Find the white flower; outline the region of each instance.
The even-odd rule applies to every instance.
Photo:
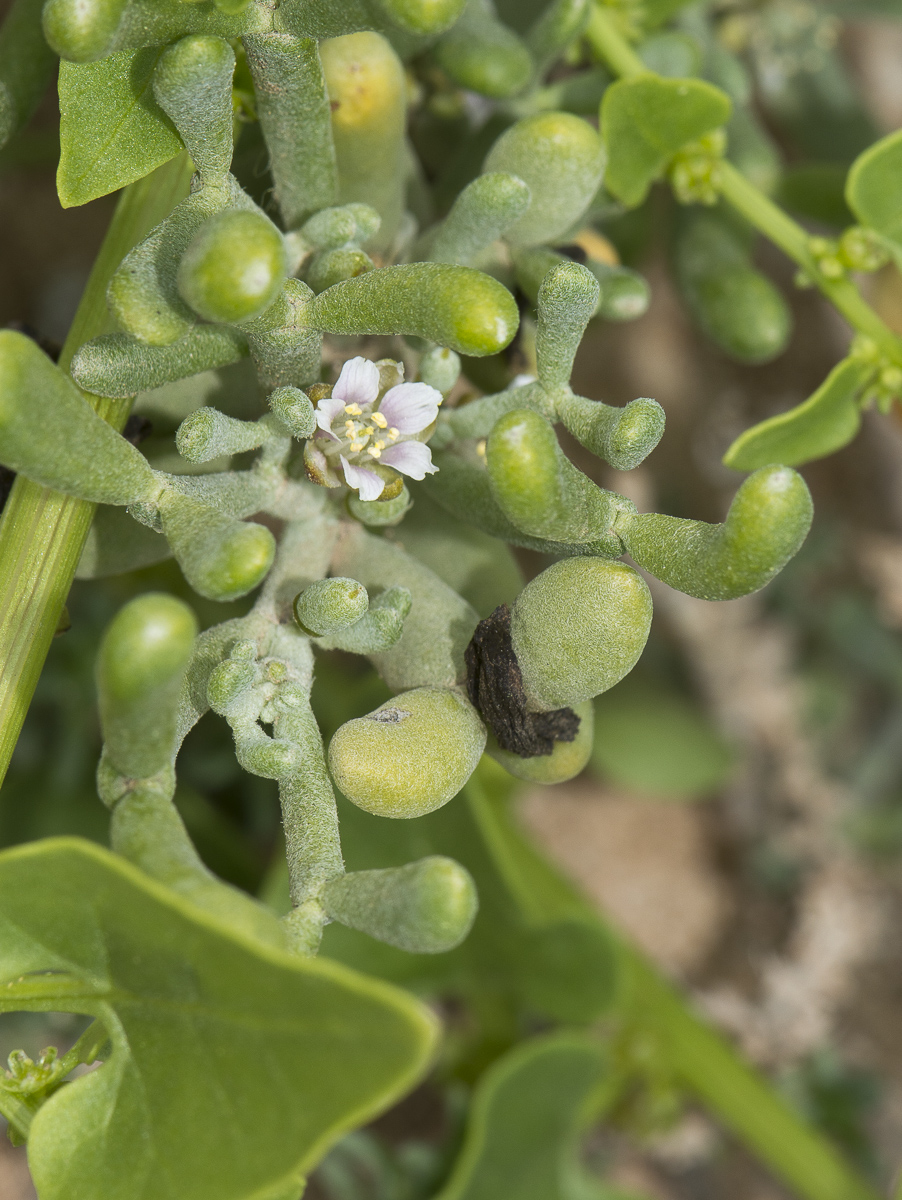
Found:
[[[428,446],[418,437],[436,421],[442,393],[423,383],[404,383],[391,387],[379,400],[380,374],[377,365],[360,356],[345,363],[330,397],[320,400],[316,406],[317,429],[305,452],[309,475],[328,486],[338,486],[342,480],[365,500],[379,499],[387,480],[372,467],[378,463],[419,481],[436,470]]]

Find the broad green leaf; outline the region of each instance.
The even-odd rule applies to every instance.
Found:
[[[902,129],[882,139],[870,147],[855,160],[849,172],[845,192],[847,203],[861,223],[874,229],[892,242],[897,258],[902,259]]]
[[[806,401],[790,410],[767,419],[747,430],[736,439],[724,455],[723,462],[736,470],[751,470],[774,463],[795,466],[826,456],[848,444],[857,434],[862,420],[857,397],[874,371],[874,365],[848,357],[834,368],[823,383]]]
[[[652,182],[682,147],[724,124],[730,118],[732,106],[727,94],[708,83],[695,79],[664,79],[647,74],[616,82],[606,90],[601,107],[601,129],[608,155],[605,183],[608,190],[630,208],[642,203]]]
[[[62,207],[77,206],[114,191],[147,174],[182,151],[182,143],[172,123],[154,99],[152,84],[153,72],[165,47],[121,51],[93,63],[61,62],[59,79],[61,156],[57,176],[57,188]]]
[[[693,800],[709,795],[728,778],[735,760],[728,746],[706,718],[702,710],[685,696],[645,683],[635,682],[632,676],[597,700],[593,765],[604,778],[646,797],[667,800]]]
[[[28,1140],[29,1162],[41,1200],[292,1200],[301,1194],[304,1174],[340,1134],[369,1119],[414,1084],[426,1068],[435,1042],[435,1020],[409,996],[329,962],[301,959],[243,938],[217,919],[194,908],[107,851],[76,839],[54,839],[3,852],[0,862],[0,1010],[63,1011],[94,1015],[105,1025],[113,1049],[101,1067],[57,1091],[34,1116]]]
[[[590,1116],[605,1073],[602,1046],[576,1034],[559,1034],[527,1042],[502,1058],[482,1077],[471,1104],[465,1141],[450,1178],[435,1200],[543,1200],[589,1200],[589,1183],[578,1160],[578,1136]]]

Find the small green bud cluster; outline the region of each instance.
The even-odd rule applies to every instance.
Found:
[[[698,203],[709,206],[715,205],[719,198],[721,182],[720,163],[726,149],[727,139],[724,130],[718,129],[683,147],[673,160],[669,168],[669,178],[677,200],[686,205]]]

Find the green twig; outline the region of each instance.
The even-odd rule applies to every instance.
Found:
[[[0,783],[4,776],[55,631],[94,513],[94,504],[51,491],[20,477],[14,484],[0,520]],[[184,153],[124,190],[62,351],[60,365],[66,370],[80,344],[111,327],[105,297],[107,282],[127,252],[159,222],[187,192],[193,167]],[[97,412],[118,430],[124,427],[131,402],[86,396]]]
[[[630,1021],[656,1036],[672,1070],[687,1090],[695,1094],[729,1129],[799,1195],[811,1200],[881,1200],[880,1194],[855,1172],[821,1134],[810,1127],[755,1070],[745,1064],[724,1038],[693,1013],[688,1004],[639,953],[621,941],[620,947],[624,981],[620,1004]]]
[[[890,330],[874,310],[867,304],[850,278],[830,279],[823,275],[809,247],[809,236],[805,229],[774,203],[727,160],[720,163],[720,191],[726,201],[797,264],[854,328],[872,338],[885,356],[902,366],[902,340]],[[587,37],[594,50],[618,76],[625,78],[651,73],[620,32],[611,14],[596,5],[587,29]]]

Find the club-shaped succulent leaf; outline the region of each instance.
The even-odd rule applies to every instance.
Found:
[[[635,666],[648,638],[653,605],[647,585],[637,572],[625,564],[597,558],[569,558],[553,564],[528,584],[514,603],[511,616],[511,637],[529,704],[536,711],[548,711],[579,704],[611,688]]]
[[[147,593],[127,603],[109,625],[100,647],[96,674],[100,700],[101,720],[107,755],[121,775],[142,779],[154,775],[170,762],[175,748],[177,704],[198,629],[194,613],[182,601],[162,593]]]
[[[349,873],[327,884],[323,896],[324,908],[332,919],[411,953],[430,954],[447,952],[462,942],[472,927],[478,907],[476,888],[469,872],[454,860],[444,856],[433,855],[402,867]]]
[[[348,721],[336,732],[329,746],[329,766],[338,788],[359,807],[381,817],[416,818],[443,806],[458,793],[474,770],[485,745],[486,732],[477,712],[459,691],[424,686],[402,694],[365,717]]]
[[[287,277],[287,258],[283,239],[273,223],[261,213],[230,210],[209,218],[191,239],[178,270],[178,288],[183,298],[199,315],[213,322],[238,323],[260,316],[274,301]]]
[[[798,551],[810,528],[813,511],[811,496],[802,477],[789,467],[766,466],[753,473],[739,488],[723,524],[711,524],[658,514],[622,515],[617,527],[630,555],[638,564],[669,585],[688,594],[710,600],[732,599],[762,589]]]
[[[484,170],[491,172],[505,172],[521,178],[530,188],[531,203],[527,212],[509,228],[505,236],[514,246],[530,246],[553,240],[567,231],[586,210],[601,182],[604,169],[604,151],[598,134],[588,122],[570,113],[550,112],[522,119],[502,134],[492,147],[485,161]]]

